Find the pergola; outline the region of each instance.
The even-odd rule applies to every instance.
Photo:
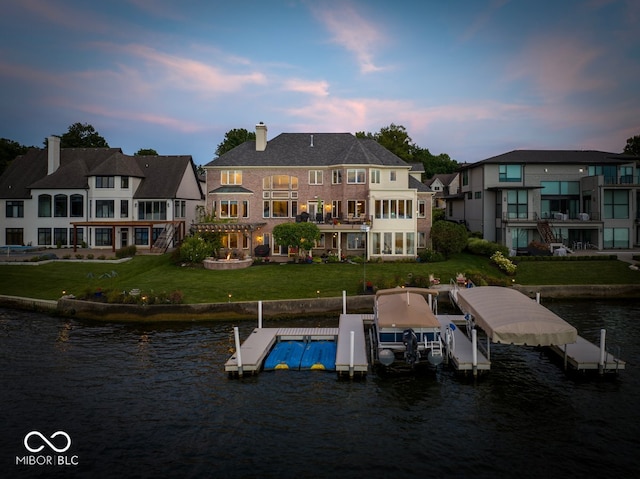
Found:
[[[196,223],[191,226],[191,231],[202,233],[204,232],[219,233],[243,233],[248,234],[250,243],[249,247],[250,251],[253,251],[253,232],[258,231],[266,225],[266,223]]]
[[[115,252],[116,239],[116,228],[147,228],[151,231],[154,226],[172,224],[177,227],[178,231],[177,238],[183,238],[185,234],[185,221],[165,220],[145,220],[141,221],[97,221],[71,222],[73,229],[73,238],[74,252],[77,251],[77,227],[112,228],[112,251]]]

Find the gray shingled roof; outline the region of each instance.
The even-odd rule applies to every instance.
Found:
[[[637,157],[606,152],[589,150],[516,150],[489,158],[478,162],[465,164],[461,165],[461,169],[466,169],[485,164],[581,164],[585,165],[620,164],[628,163],[637,160]]]
[[[175,198],[182,179],[187,168],[192,168],[197,179],[197,174],[190,156],[125,156],[119,148],[100,148],[60,149],[60,167],[52,175],[47,175],[48,157],[47,150],[34,148],[13,160],[0,178],[0,198],[12,199],[23,199],[30,198],[30,190],[34,188],[43,189],[88,189],[88,176],[126,176],[144,178],[134,195],[135,198]]]
[[[409,167],[409,164],[405,162],[372,139],[360,139],[349,133],[283,133],[268,142],[265,151],[255,151],[256,141],[248,141],[240,145],[210,162],[204,166],[217,167],[249,167],[253,166],[286,167],[294,166],[307,167],[318,167],[336,165],[372,165]]]

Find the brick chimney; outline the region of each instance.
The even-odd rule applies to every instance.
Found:
[[[52,135],[48,137],[48,163],[47,174],[50,175],[54,173],[60,166],[60,137]]]
[[[267,126],[262,122],[256,125],[256,151],[265,151],[267,144]]]

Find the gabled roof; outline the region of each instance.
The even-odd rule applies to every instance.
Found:
[[[438,179],[443,186],[450,186],[451,184],[458,174],[459,173],[452,173],[448,174],[435,174],[432,178],[425,181],[425,185],[431,186]]]
[[[205,165],[207,167],[324,167],[335,165],[366,165],[393,166],[410,168],[409,164],[404,161],[372,139],[360,139],[349,133],[283,133],[268,142],[265,151],[256,151],[256,141],[247,141]]]
[[[60,156],[60,166],[57,171],[47,176],[48,160],[48,154],[47,149],[30,148],[26,154],[19,156],[12,161],[0,178],[0,198],[30,198],[30,189],[34,188],[57,189],[65,188],[72,189],[84,189],[88,187],[87,178],[87,173],[90,168],[117,153],[122,153],[119,148],[92,148],[62,149]]]
[[[190,156],[125,156],[119,148],[85,148],[60,150],[60,167],[53,173],[47,176],[48,162],[48,150],[33,148],[24,155],[18,157],[12,162],[0,178],[0,198],[30,199],[30,189],[85,189],[89,187],[88,176],[127,176],[144,179],[134,194],[134,198],[175,198],[182,179],[188,168],[192,168],[194,176],[197,180],[197,172]],[[202,185],[196,181],[202,198]]]
[[[459,168],[463,170],[486,164],[577,164],[590,165],[613,164],[623,164],[637,161],[638,157],[607,152],[588,150],[516,150],[489,158],[478,162],[464,164]]]

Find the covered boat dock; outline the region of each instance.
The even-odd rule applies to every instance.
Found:
[[[457,305],[467,316],[472,324],[485,331],[487,338],[487,356],[490,360],[490,342],[508,344],[548,347],[563,357],[565,366],[570,365],[577,370],[596,369],[602,372],[624,369],[624,362],[605,352],[604,333],[601,337],[601,343],[599,347],[579,336],[576,328],[542,305],[516,290],[504,287],[484,286],[458,290],[456,295]]]

